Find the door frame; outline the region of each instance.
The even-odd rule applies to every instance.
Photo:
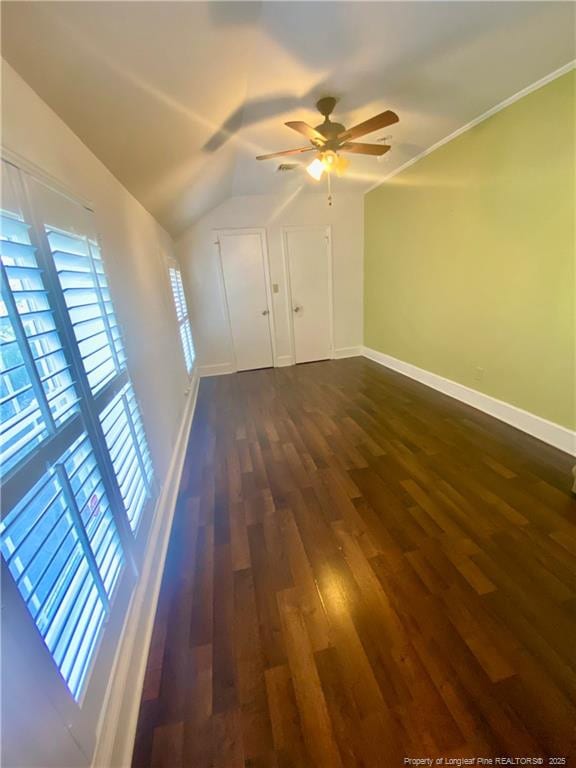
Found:
[[[238,372],[238,366],[232,328],[231,318],[223,266],[220,241],[220,236],[233,235],[259,235],[263,259],[264,279],[268,309],[268,323],[271,342],[272,362],[272,367],[277,367],[277,360],[275,330],[274,309],[273,297],[271,287],[269,257],[266,227],[254,227],[248,228],[238,227],[236,228],[217,228],[213,230],[214,242],[217,253],[216,263],[219,276],[219,286],[223,305],[224,305],[231,347],[233,372]]]
[[[334,281],[331,225],[317,224],[282,226],[281,239],[283,268],[286,287],[286,308],[290,339],[291,353],[293,364],[296,364],[296,351],[295,346],[293,302],[289,262],[289,256],[287,238],[287,234],[291,232],[318,229],[324,230],[327,241],[329,276],[329,314],[330,354],[329,359],[335,359],[334,346]]]

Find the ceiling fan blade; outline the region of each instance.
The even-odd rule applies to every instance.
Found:
[[[340,146],[338,151],[377,156],[382,156],[391,149],[390,145],[382,145],[362,143],[347,142]]]
[[[257,160],[264,160],[282,156],[297,154],[310,151],[313,151],[317,148],[313,147],[302,147],[304,148],[299,148],[287,150],[259,156],[256,157]]]
[[[387,110],[345,131],[337,136],[338,140],[347,140],[356,138],[375,131],[395,123],[399,121],[398,115],[390,110]]]
[[[326,143],[326,137],[316,129],[302,121],[290,121],[285,123],[285,125],[303,135],[316,145]]]

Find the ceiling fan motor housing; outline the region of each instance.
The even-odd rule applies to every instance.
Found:
[[[344,125],[330,121],[329,116],[333,111],[337,102],[336,98],[332,97],[324,97],[317,102],[316,106],[318,110],[325,118],[324,122],[317,126],[316,129],[319,132],[329,140],[333,140],[346,129]],[[335,147],[326,147],[332,149]]]
[[[338,123],[332,122],[327,119],[325,122],[317,126],[316,125],[316,130],[323,134],[328,140],[332,139],[336,139],[337,136],[345,131],[345,126]]]

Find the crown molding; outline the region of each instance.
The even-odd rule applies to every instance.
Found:
[[[576,68],[576,59],[563,66],[531,84],[496,105],[466,124],[440,140],[386,175],[367,189],[365,195],[377,188],[433,152],[494,115],[533,92],[566,74]]]

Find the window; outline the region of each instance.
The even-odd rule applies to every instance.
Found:
[[[191,329],[180,269],[173,261],[169,267],[170,280],[179,327],[180,335],[186,367],[189,374],[191,373],[195,357],[195,353],[192,338]]]
[[[78,411],[78,398],[49,302],[42,272],[39,268],[26,224],[10,193],[9,178],[4,185],[4,205],[10,208],[1,212],[1,282],[2,300],[0,320],[0,330],[2,346],[0,419],[1,423],[0,457],[4,471],[15,465],[36,445]]]
[[[3,192],[0,240],[0,338],[1,342],[0,455],[3,495],[0,547],[5,564],[36,627],[73,699],[81,701],[106,622],[113,607],[148,502],[152,496],[152,464],[137,400],[126,367],[124,350],[90,210],[3,160]]]
[[[88,436],[84,432],[6,516],[2,523],[2,553],[40,633],[52,655],[74,697],[79,698],[93,651],[124,563],[124,554],[100,474]]]
[[[134,392],[131,384],[127,382],[121,390],[99,416],[106,443],[120,488],[125,509],[132,530],[136,530],[147,495],[152,472],[152,465]]]
[[[50,226],[45,226],[47,239],[52,254],[60,285],[91,390],[94,396],[115,376],[124,368],[125,357],[97,242],[89,237],[72,234]]]

